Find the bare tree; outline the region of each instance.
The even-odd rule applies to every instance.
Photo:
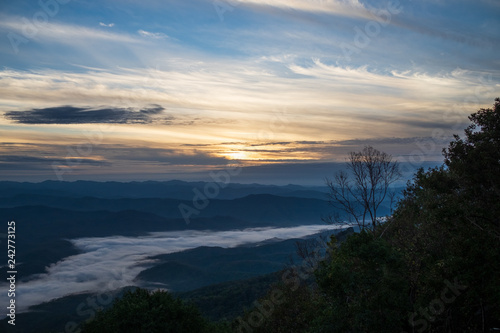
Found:
[[[398,162],[392,160],[392,156],[384,152],[382,152],[370,146],[366,146],[361,152],[351,152],[346,163],[348,172],[342,171],[335,174],[333,179],[326,179],[326,183],[329,188],[328,196],[330,204],[345,214],[350,221],[354,220],[362,230],[368,226],[374,227],[381,222],[378,213],[380,206],[386,197],[393,198],[389,186],[400,178],[400,174]],[[342,216],[338,212],[333,216],[328,217],[327,220],[331,222],[340,222]]]
[[[328,248],[328,240],[326,235],[319,235],[318,237],[314,238],[297,241],[295,243],[296,250],[296,254],[302,259],[302,265],[304,268],[306,267],[312,271],[315,270],[319,262],[324,256]]]

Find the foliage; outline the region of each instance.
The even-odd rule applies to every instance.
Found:
[[[268,294],[254,303],[254,307],[246,311],[243,316],[236,319],[233,323],[233,332],[240,332],[267,333],[296,333],[308,331],[312,322],[315,318],[321,306],[319,297],[313,289],[305,283],[300,283],[299,277],[290,275],[286,278],[290,278],[295,281],[291,283],[280,282],[273,285],[269,290]]]
[[[466,130],[464,139],[457,136],[444,152],[445,162],[443,166],[425,171],[419,170],[407,187],[392,217],[386,223],[351,236],[340,245],[330,241],[330,255],[316,270],[317,287],[307,289],[287,298],[286,306],[278,308],[256,332],[269,332],[283,325],[291,332],[484,332],[500,327],[500,231],[499,227],[500,197],[500,100],[496,99],[494,109],[482,109],[468,118],[473,122]],[[363,187],[355,189],[343,175],[338,175],[334,182],[329,182],[334,199],[357,199],[353,196],[364,191]],[[347,213],[356,213],[359,219],[368,212],[360,199],[357,206],[361,211],[350,210],[349,202],[344,201]],[[298,303],[291,303],[294,296]],[[285,323],[280,318],[287,318]]]
[[[318,322],[317,331],[357,331],[466,332],[481,332],[500,327],[500,235],[499,231],[500,197],[500,101],[497,98],[494,109],[482,109],[468,118],[473,122],[466,130],[464,139],[457,136],[445,151],[445,166],[425,171],[420,169],[404,192],[396,210],[386,224],[374,229],[372,233],[363,232],[350,238],[339,247],[317,272],[319,285],[328,302]]]
[[[204,316],[211,320],[231,320],[243,313],[245,308],[251,307],[253,302],[266,294],[270,286],[280,280],[281,276],[277,272],[247,279],[221,283],[186,292],[176,293],[179,297],[196,305]]]
[[[443,287],[443,281],[458,281],[465,288],[451,304],[446,304],[446,309],[421,326],[436,332],[453,331],[474,332],[500,326],[500,239],[499,224],[500,202],[500,102],[497,98],[493,109],[482,109],[468,117],[473,122],[465,131],[465,138],[456,137],[444,151],[445,166],[425,172],[421,170],[416,174],[413,183],[408,186],[392,220],[387,236],[391,243],[404,254],[409,265],[412,304],[415,311],[430,304],[434,299],[439,298],[439,292]]]
[[[196,307],[185,303],[179,299],[174,298],[170,293],[163,291],[150,292],[147,290],[138,288],[134,291],[129,291],[121,298],[116,300],[111,308],[98,313],[95,319],[85,324],[82,330],[83,333],[124,333],[128,332],[132,333],[177,332],[228,332],[222,325],[217,325],[210,323],[202,317]]]
[[[483,231],[487,231],[493,236],[500,240],[500,190],[500,99],[496,98],[493,109],[482,109],[468,118],[473,122],[465,131],[464,140],[455,135],[455,141],[451,142],[449,148],[444,151],[446,165],[456,181],[460,191],[460,198],[468,203],[469,209],[466,218],[472,226]]]
[[[251,308],[246,311],[243,316],[236,319],[233,323],[234,332],[274,333],[315,332],[313,324],[317,319],[320,312],[326,307],[325,300],[316,285],[314,272],[323,259],[329,256],[329,248],[324,237],[319,237],[305,242],[297,243],[297,253],[301,260],[279,273],[279,281],[271,285],[266,295],[255,302]],[[338,241],[343,241],[350,235],[354,233],[353,228],[349,228],[332,235],[330,234],[330,243],[334,244]]]
[[[317,318],[314,331],[336,332],[359,331],[395,332],[402,327],[402,319],[409,308],[409,303],[407,297],[408,284],[405,276],[401,274],[405,269],[403,258],[400,253],[396,251],[384,240],[377,237],[372,233],[361,231],[361,233],[353,235],[339,247],[332,246],[331,259],[323,263],[322,267],[317,272],[318,284],[328,304]]]
[[[373,224],[372,228],[350,236],[339,245],[334,237],[328,244],[327,256],[319,261],[311,256],[318,252],[307,247],[299,248],[307,268],[306,273],[293,270],[282,272],[282,282],[273,285],[267,294],[233,322],[232,329],[237,332],[452,332],[487,332],[500,328],[500,221],[500,100],[496,99],[494,109],[482,109],[469,117],[472,123],[467,129],[464,138],[456,137],[444,152],[445,162],[443,166],[425,171],[421,168],[408,185],[392,216],[383,225]],[[95,328],[83,332],[154,332],[158,329],[165,331],[207,332],[228,329],[214,326],[204,320],[194,308],[174,299],[167,293],[150,294],[144,291],[122,298],[110,311],[99,314]],[[376,208],[371,215],[368,208],[361,205],[361,220],[364,214],[376,217]],[[363,191],[362,187],[356,190],[345,182],[344,191]],[[361,155],[350,155],[353,161]],[[339,176],[338,181],[347,180]],[[85,329],[93,326],[90,322]]]

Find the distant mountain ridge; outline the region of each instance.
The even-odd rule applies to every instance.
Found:
[[[0,219],[6,221],[16,220],[19,248],[18,259],[26,264],[20,277],[25,278],[32,274],[42,273],[46,266],[78,252],[68,240],[81,237],[130,236],[144,235],[152,232],[190,230],[212,230],[216,231],[263,227],[286,227],[322,223],[321,218],[332,212],[332,207],[323,199],[291,196],[312,192],[323,198],[324,193],[294,185],[280,186],[229,184],[225,189],[234,191],[216,196],[199,206],[193,191],[198,186],[202,189],[207,183],[200,182],[190,183],[180,181],[162,182],[124,183],[111,182],[105,183],[80,181],[71,183],[47,181],[42,183],[28,183],[0,182]],[[178,190],[177,197],[185,196],[189,199],[161,197],[121,197],[138,188],[143,188],[142,195],[152,195],[161,189],[169,189],[171,194]],[[193,212],[186,221],[180,208],[181,205],[192,208]],[[269,190],[273,193],[246,194],[250,192],[264,192]],[[101,194],[101,197],[92,197],[92,193]],[[277,191],[284,195],[275,195]]]
[[[177,180],[169,181],[121,182],[106,182],[84,181],[67,182],[59,181],[47,181],[36,183],[0,181],[0,197],[9,197],[21,194],[31,194],[76,197],[82,197],[87,196],[101,198],[168,198],[184,200],[190,200],[194,194],[193,190],[198,189],[202,191],[207,182],[189,182]],[[324,199],[327,187],[307,187],[296,185],[287,185],[283,186],[271,185],[227,183],[229,184],[217,183],[220,190],[217,196],[218,199],[232,199],[244,197],[253,194],[271,194],[283,196],[291,196],[309,198]]]
[[[228,231],[255,228],[285,228],[323,223],[320,219],[333,211],[326,198],[326,189],[321,187],[305,187],[293,185],[279,186],[252,184],[229,184],[220,188],[216,195],[200,198],[208,183],[175,181],[163,182],[134,182],[128,183],[108,182],[104,183],[83,181],[71,182],[46,181],[41,183],[0,182],[0,220],[16,222],[16,261],[19,268],[17,279],[21,283],[40,278],[49,266],[67,258],[81,253],[71,240],[84,237],[143,236],[155,232],[194,230]],[[147,268],[136,277],[138,283],[148,286],[167,286],[171,290],[186,291],[211,284],[258,276],[280,270],[289,256],[293,256],[295,240],[270,239],[251,246],[228,249],[213,247],[204,247],[185,252],[161,255],[151,259],[158,260],[157,264]],[[186,220],[180,207],[190,207],[194,213]],[[55,314],[51,320],[60,321],[71,318],[72,314],[61,316]],[[26,313],[21,318],[40,317],[35,313]],[[80,298],[76,295],[66,300]],[[227,308],[224,313],[232,313]],[[50,306],[59,303],[55,300]],[[233,295],[234,303],[237,297]]]
[[[265,194],[249,196],[232,200],[211,200],[205,209],[199,210],[199,214],[191,216],[188,222],[183,219],[179,204],[194,206],[193,202],[186,200],[151,198],[133,199],[107,199],[88,197],[64,197],[35,194],[21,194],[8,198],[1,198],[0,203],[0,219],[7,221],[15,220],[19,251],[18,260],[26,264],[19,277],[26,278],[32,274],[43,273],[46,266],[78,252],[67,239],[86,237],[101,237],[117,235],[126,236],[134,236],[145,235],[151,232],[189,230],[212,230],[216,231],[263,227],[285,227],[321,223],[321,215],[327,213],[329,208],[326,201],[314,199],[283,197]]]
[[[223,216],[228,216],[257,223],[263,222],[270,223],[307,224],[320,222],[322,215],[327,214],[330,208],[325,200],[279,196],[267,194],[251,195],[231,200],[210,199],[204,209],[198,209],[193,200],[186,200],[154,198],[134,198],[106,199],[90,197],[63,197],[55,196],[22,194],[0,199],[0,208],[12,208],[26,206],[40,206],[75,211],[102,211],[117,212],[125,210],[131,210],[159,216],[170,219],[180,219],[184,217],[179,207],[182,204],[199,211],[191,217],[196,218]]]

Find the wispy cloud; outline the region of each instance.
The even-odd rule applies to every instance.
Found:
[[[213,136],[210,142],[221,142],[220,133],[242,133],[227,137],[228,141],[247,140],[249,130],[254,131],[254,139],[262,129],[268,127],[274,113],[284,110],[288,113],[286,131],[273,131],[274,141],[287,141],[314,140],[319,136],[331,139],[346,139],[357,133],[358,138],[379,136],[382,130],[386,136],[400,137],[430,135],[424,131],[437,126],[445,128],[457,120],[443,117],[453,104],[463,104],[464,90],[472,94],[479,88],[482,92],[479,106],[488,107],[494,97],[491,87],[500,84],[500,73],[492,73],[485,84],[484,73],[458,69],[450,72],[430,73],[415,71],[376,70],[365,67],[345,67],[327,64],[317,59],[307,64],[287,61],[281,64],[288,68],[288,72],[264,71],[250,61],[203,63],[189,71],[177,71],[173,63],[168,70],[121,69],[114,71],[91,71],[80,73],[63,73],[55,71],[24,72],[9,70],[0,71],[0,104],[10,105],[7,116],[10,120],[21,122],[37,121],[56,122],[41,109],[51,109],[54,101],[80,109],[70,111],[71,122],[78,118],[90,121],[124,122],[122,116],[127,115],[128,122],[146,123],[151,117],[138,113],[126,113],[125,108],[140,110],[145,104],[154,103],[169,109],[169,115],[180,121],[165,120],[166,124],[179,125],[195,121],[193,129],[207,137]],[[97,105],[112,105],[112,113],[89,112],[88,100]],[[30,109],[22,108],[27,100],[40,107]],[[460,115],[466,122],[466,116],[475,110]],[[64,114],[59,110],[59,118]]]
[[[460,25],[454,25],[448,24],[448,26],[453,26],[453,29],[439,27],[434,20],[420,18],[417,20],[402,16],[404,17],[395,17],[392,22],[399,27],[413,31],[427,36],[439,38],[444,40],[451,41],[462,44],[467,44],[468,46],[480,48],[491,47],[499,43],[500,39],[496,36],[493,36],[484,32],[481,34],[473,33],[464,29],[460,29]]]
[[[165,34],[160,32],[150,32],[143,30],[138,30],[139,35],[143,36],[144,37],[156,39],[164,39],[169,37]]]
[[[96,40],[111,41],[125,43],[137,43],[141,41],[125,33],[118,33],[105,31],[84,26],[61,23],[49,22],[45,22],[44,24],[36,26],[34,31],[30,31],[29,38],[30,39],[68,44],[76,44],[84,40]],[[0,22],[0,27],[17,33],[23,37],[30,21],[26,18],[20,17],[4,17]]]
[[[139,4],[128,1],[108,6],[97,17],[86,1],[71,2],[71,6],[60,6],[58,15],[35,21],[34,11],[43,9],[11,2],[4,14],[0,14],[0,32],[4,37],[0,47],[4,68],[0,69],[0,129],[4,141],[43,143],[82,141],[82,131],[91,130],[98,124],[111,124],[118,130],[105,136],[109,147],[124,143],[135,149],[162,145],[193,163],[205,163],[212,158],[249,158],[252,148],[262,152],[251,157],[273,160],[327,159],[341,150],[330,149],[334,141],[371,139],[383,136],[400,138],[429,137],[434,130],[459,133],[469,114],[482,107],[490,107],[500,87],[498,52],[500,24],[495,14],[499,4],[493,0],[463,1],[458,5],[446,1],[286,0],[254,0],[220,1],[231,8],[216,8],[213,1],[154,1]],[[170,153],[148,151],[140,156],[158,169],[166,165]],[[146,115],[139,110],[153,103],[168,109],[168,114]],[[285,114],[286,126],[276,126],[276,113]],[[357,46],[350,59],[341,45]],[[128,162],[108,154],[111,162]],[[9,40],[12,32],[25,39]],[[200,154],[185,151],[196,146]],[[232,147],[219,142],[240,142]],[[33,165],[41,165],[43,161],[32,160]],[[24,163],[13,159],[7,164]],[[45,158],[58,158],[54,153]],[[66,152],[53,148],[64,156]]]
[[[100,22],[99,25],[105,27],[112,27],[116,24],[112,23],[106,24],[107,23]]]
[[[40,71],[22,72],[5,69],[1,71],[0,88],[2,98],[0,102],[11,105],[29,100],[48,103],[57,100],[68,104],[72,101],[80,104],[92,99],[101,105],[115,102],[144,104],[148,102],[169,106],[218,110],[239,110],[246,111],[258,108],[269,110],[269,107],[312,107],[317,106],[334,108],[341,107],[349,109],[357,107],[369,107],[376,110],[379,103],[384,107],[398,103],[402,105],[417,104],[421,108],[458,98],[465,89],[472,90],[485,84],[481,80],[485,73],[463,70],[433,74],[415,71],[388,71],[372,70],[365,66],[355,68],[327,65],[317,59],[311,65],[300,65],[296,63],[284,63],[296,77],[290,77],[288,73],[266,72],[257,68],[249,62],[231,63],[207,63],[202,67],[182,72],[175,69],[167,70],[123,69],[119,71],[91,71],[84,73],[63,73],[55,71]],[[500,73],[494,73],[491,85],[498,81]],[[364,99],[357,98],[359,91],[363,91]],[[215,78],[211,72],[215,70],[219,74]]]
[[[90,167],[111,167],[113,164],[105,160],[88,157],[75,156],[71,158],[51,157],[25,156],[13,155],[0,156],[0,170],[7,171],[16,171],[20,172],[27,171],[53,171],[53,165],[73,165],[75,171],[78,169],[86,169]]]
[[[330,14],[353,17],[363,17],[367,16],[367,11],[364,5],[357,0],[239,0],[238,4],[254,5],[268,7],[273,7],[291,10],[303,11],[308,12]]]

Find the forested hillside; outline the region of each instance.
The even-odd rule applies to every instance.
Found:
[[[333,240],[330,244],[330,255],[314,272],[317,284],[313,287],[291,283],[282,287],[286,292],[280,302],[271,302],[267,315],[257,307],[247,313],[238,326],[240,331],[263,332],[492,332],[500,328],[500,101],[498,98],[493,109],[482,109],[468,117],[472,123],[466,130],[463,138],[457,136],[444,151],[444,165],[430,170],[419,170],[407,187],[392,217],[384,224],[372,230],[367,229],[350,237],[338,247]],[[273,300],[272,290],[261,302]]]
[[[282,272],[280,281],[271,285],[266,295],[233,321],[230,328],[225,324],[216,325],[201,321],[199,314],[180,305],[157,312],[157,316],[137,324],[135,332],[157,332],[145,329],[150,325],[168,322],[172,311],[182,311],[180,322],[190,322],[185,318],[193,318],[193,323],[200,323],[201,331],[222,332],[227,331],[246,332],[492,332],[500,328],[500,101],[498,98],[493,109],[482,109],[469,117],[472,123],[466,130],[463,138],[457,136],[444,151],[445,162],[441,167],[418,171],[407,187],[392,217],[385,223],[374,228],[366,228],[339,244],[333,236],[329,244],[326,258],[317,255],[317,249],[301,249],[303,262]],[[96,327],[101,327],[100,332],[132,332],[127,324],[137,314],[157,308],[156,303],[146,302],[151,296],[138,294],[127,297],[144,297],[144,302],[139,311],[130,304],[128,309],[122,306],[127,300],[117,303],[111,311],[104,313],[86,327],[83,332],[96,332]],[[163,332],[175,332],[175,328],[162,324]],[[115,326],[101,326],[110,322]]]

